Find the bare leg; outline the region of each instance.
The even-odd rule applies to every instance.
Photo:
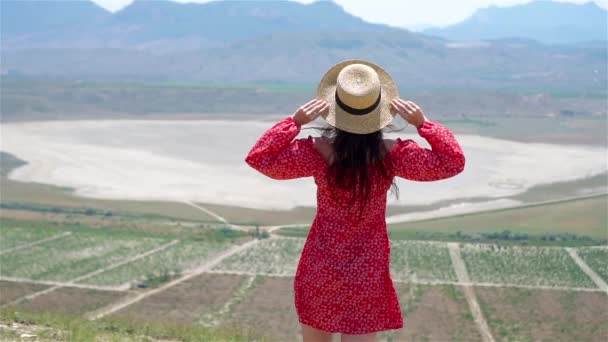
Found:
[[[362,334],[351,335],[342,333],[341,336],[341,342],[376,342],[376,333]]]
[[[332,333],[317,329],[309,325],[300,322],[303,339],[303,342],[332,342]]]

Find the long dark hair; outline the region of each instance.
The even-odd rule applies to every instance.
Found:
[[[340,188],[350,190],[350,205],[359,197],[359,219],[363,211],[362,207],[369,201],[372,186],[370,176],[370,165],[378,170],[383,177],[390,178],[384,159],[389,155],[383,140],[383,129],[367,134],[357,134],[348,132],[326,124],[326,127],[308,127],[321,131],[324,138],[332,139],[333,161],[329,166],[329,171],[327,175],[328,184],[334,184]],[[391,192],[398,200],[399,194],[399,189],[394,179],[391,179]],[[386,126],[394,131],[400,131],[393,124]]]

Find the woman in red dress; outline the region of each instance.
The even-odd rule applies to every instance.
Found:
[[[317,186],[317,211],[302,251],[294,280],[294,303],[301,327],[304,342],[332,341],[332,333],[341,333],[341,341],[376,341],[376,332],[402,328],[404,324],[398,298],[389,272],[390,248],[385,219],[387,193],[392,186],[396,191],[395,176],[415,181],[432,181],[452,177],[464,171],[465,159],[462,149],[449,129],[436,122],[429,120],[416,104],[399,98],[396,85],[387,73],[377,65],[366,61],[354,60],[340,63],[331,68],[321,80],[317,93],[318,97],[299,108],[296,112],[270,127],[255,144],[245,159],[249,165],[268,177],[281,180],[312,176]],[[383,139],[382,129],[390,123],[396,114],[402,116],[430,144],[431,149],[420,147],[414,140]],[[294,139],[300,132],[301,126],[310,123],[321,115],[330,126],[321,137]]]

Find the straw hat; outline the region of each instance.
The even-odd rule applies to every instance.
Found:
[[[348,60],[337,64],[330,68],[322,78],[317,89],[317,97],[326,101],[330,104],[329,112],[322,114],[327,123],[342,130],[358,134],[365,134],[377,131],[387,126],[393,119],[396,113],[392,112],[390,105],[391,101],[399,96],[396,84],[386,71],[379,66],[370,62],[362,60]]]

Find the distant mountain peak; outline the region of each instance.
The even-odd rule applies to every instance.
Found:
[[[546,0],[537,0],[526,3],[505,7],[493,5],[476,10],[472,16],[462,22],[442,28],[432,28],[422,31],[427,34],[436,35],[450,40],[469,41],[491,40],[516,37],[533,39],[548,44],[565,44],[599,40],[607,40],[606,33],[606,28],[608,24],[608,12],[592,1],[582,4],[570,3]]]

